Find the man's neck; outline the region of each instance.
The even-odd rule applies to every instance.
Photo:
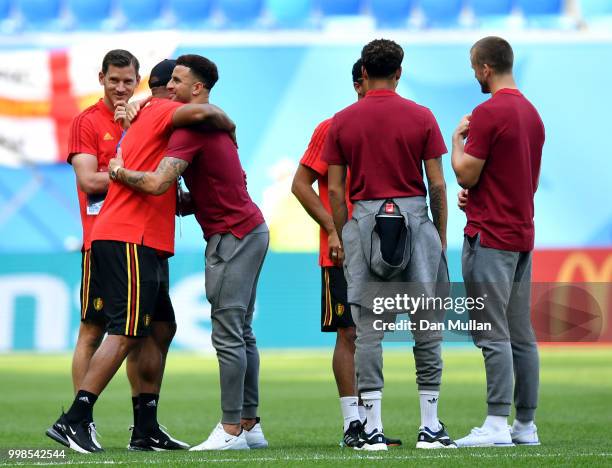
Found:
[[[397,85],[397,81],[393,79],[392,80],[386,79],[372,79],[370,78],[368,82],[368,91],[372,90],[376,90],[383,89],[395,91]]]
[[[205,94],[201,94],[197,96],[192,96],[190,101],[188,102],[195,104],[208,104],[209,102],[209,94],[207,93]]]
[[[105,105],[109,110],[110,112],[114,113],[115,109],[113,104],[110,99],[106,96],[104,96],[103,101]]]
[[[490,83],[491,96],[495,95],[499,90],[507,88],[512,89],[518,89],[518,88],[515,82],[512,74],[504,75],[498,77]]]

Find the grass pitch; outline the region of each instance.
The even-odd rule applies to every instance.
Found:
[[[66,458],[53,460],[8,460],[7,449],[63,449],[45,436],[44,431],[57,419],[62,405],[67,407],[71,404],[70,355],[0,354],[0,466],[48,464],[60,463],[87,466],[119,464],[168,466],[214,464],[225,466],[240,463],[268,466],[310,465],[319,466],[407,466],[542,466],[612,466],[612,347],[546,347],[541,349],[541,393],[537,421],[542,447],[529,447],[419,451],[414,448],[419,421],[419,412],[412,355],[409,350],[388,350],[385,354],[385,386],[383,408],[385,431],[389,436],[402,438],[405,446],[372,455],[338,447],[341,436],[341,416],[331,369],[331,351],[265,351],[261,358],[261,408],[262,425],[271,447],[265,450],[233,452],[134,453],[126,451],[131,421],[131,402],[125,373],[121,371],[103,394],[96,406],[94,415],[101,436],[99,440],[106,450],[103,454],[81,455],[65,449]],[[174,436],[191,444],[198,444],[207,437],[220,417],[217,365],[214,356],[170,353],[159,409],[159,419]],[[462,437],[473,427],[481,424],[486,411],[484,369],[480,353],[471,347],[447,349],[444,356],[445,367],[440,405],[440,417],[447,425],[452,438]]]

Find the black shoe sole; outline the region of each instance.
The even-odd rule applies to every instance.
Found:
[[[65,438],[58,432],[52,427],[48,429],[45,433],[48,437],[61,444],[67,447],[71,447],[67,439]]]

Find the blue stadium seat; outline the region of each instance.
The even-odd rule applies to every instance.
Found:
[[[162,8],[162,4],[161,0],[119,0],[118,5],[125,18],[125,27],[128,29],[133,29],[150,28],[155,26],[155,22],[160,18]]]
[[[204,24],[209,20],[212,9],[212,0],[169,0],[168,5],[176,18],[176,26],[180,28],[195,28]]]
[[[286,26],[291,27],[305,25],[309,20],[312,10],[312,0],[293,0],[289,1],[285,0],[266,0],[266,7],[269,12],[278,26]]]
[[[2,21],[8,18],[11,12],[11,1],[9,0],[0,0],[0,21]]]
[[[98,0],[94,1],[88,0],[67,0],[67,6],[74,19],[74,26],[78,29],[96,29],[100,27],[104,21],[108,19],[111,13],[111,0]]]
[[[253,23],[257,20],[261,13],[263,5],[263,0],[218,0],[218,4],[219,8],[223,13],[229,23],[239,25]]]
[[[17,6],[22,15],[27,27],[34,27],[44,25],[49,25],[58,20],[60,15],[60,0],[17,0]]]
[[[612,0],[580,0],[580,11],[582,19],[586,22],[589,28],[612,30]]]
[[[531,27],[549,29],[570,29],[575,27],[575,23],[570,17],[563,15],[563,0],[517,0],[517,4],[520,8],[527,21],[527,26]]]
[[[372,14],[376,20],[378,26],[387,27],[393,27],[404,26],[409,16],[414,5],[413,0],[372,0],[370,5]]]
[[[463,6],[463,0],[419,0],[419,4],[426,18],[426,26],[442,26],[456,26]]]
[[[345,15],[356,15],[360,14],[361,10],[361,0],[320,0],[320,5],[321,11],[324,16]]]
[[[476,17],[510,15],[512,11],[514,0],[470,0],[469,3]]]

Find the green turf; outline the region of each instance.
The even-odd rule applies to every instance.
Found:
[[[103,394],[95,408],[95,418],[106,453],[94,455],[80,455],[66,450],[65,463],[93,466],[95,461],[108,463],[171,466],[187,464],[197,466],[206,461],[225,465],[248,460],[250,465],[283,466],[308,464],[318,466],[426,465],[439,466],[501,466],[520,465],[593,466],[612,465],[612,348],[543,348],[541,396],[537,420],[542,446],[443,451],[417,451],[414,447],[419,420],[412,356],[408,351],[392,350],[385,353],[385,380],[383,415],[386,433],[390,436],[403,438],[405,446],[382,454],[366,455],[336,446],[341,437],[341,419],[330,363],[330,352],[291,351],[263,352],[261,362],[261,422],[272,448],[250,452],[216,453],[134,453],[126,451],[131,420],[131,403],[123,370]],[[8,448],[62,448],[44,436],[44,431],[58,416],[62,405],[69,406],[71,401],[70,364],[69,355],[0,355],[0,457],[0,465],[14,463],[5,459]],[[213,356],[170,353],[160,406],[159,419],[175,436],[192,444],[201,443],[219,419],[219,393],[216,361]],[[440,417],[448,425],[451,436],[459,438],[481,423],[485,413],[483,364],[479,353],[471,348],[448,350],[445,354],[445,368],[440,406]]]

